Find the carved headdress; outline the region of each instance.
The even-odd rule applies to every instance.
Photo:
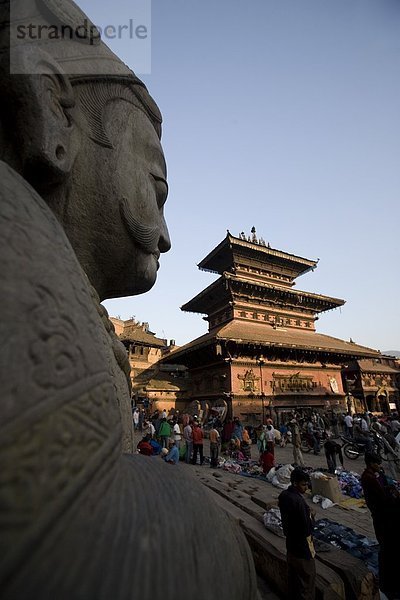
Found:
[[[101,34],[95,25],[73,0],[0,0],[0,66],[1,78],[6,86],[4,75],[42,75],[51,72],[67,77],[72,86],[95,80],[105,82],[104,89],[99,93],[104,104],[113,93],[109,86],[110,82],[130,87],[136,99],[135,103],[138,108],[144,110],[152,122],[160,137],[162,117],[157,105],[151,97],[144,84],[128,66],[121,61],[101,39]],[[92,110],[93,98],[88,98],[83,106],[95,131],[94,139],[106,147],[111,146],[105,136],[100,123],[92,123],[93,119],[100,119],[100,115],[94,116],[97,110]],[[118,96],[123,98],[127,93],[120,89]]]
[[[101,40],[100,32],[85,13],[77,6],[73,0],[11,0],[1,0],[2,14],[1,20],[5,26],[9,25],[9,42],[11,54],[11,70],[18,67],[13,61],[13,52],[21,47],[28,48],[34,54],[41,50],[48,53],[54,60],[58,62],[63,71],[73,79],[77,76],[118,76],[127,77],[137,80],[136,76]],[[41,65],[36,65],[39,70]]]

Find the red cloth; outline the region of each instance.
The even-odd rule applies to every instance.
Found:
[[[153,453],[153,449],[149,442],[143,440],[138,443],[137,448],[141,454],[148,456],[151,456]]]
[[[260,464],[262,467],[265,474],[269,472],[274,465],[274,456],[271,452],[265,451],[264,451],[260,458]]]

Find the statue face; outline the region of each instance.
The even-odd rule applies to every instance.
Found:
[[[156,132],[146,114],[126,101],[116,100],[108,105],[103,114],[104,128],[113,145],[113,149],[102,148],[83,134],[81,150],[76,160],[67,202],[59,216],[77,255],[91,282],[97,290],[101,299],[138,294],[148,291],[155,284],[160,254],[170,249],[170,240],[162,209],[167,198],[166,168],[163,152]]]

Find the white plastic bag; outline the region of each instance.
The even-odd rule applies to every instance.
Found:
[[[334,504],[331,500],[327,498],[323,498],[321,504],[322,508],[325,509],[332,507]]]
[[[276,470],[273,478],[272,483],[274,486],[284,490],[288,488],[290,484],[290,477],[291,473],[295,468],[290,464],[288,464],[283,466]]]
[[[272,467],[268,473],[266,475],[266,480],[271,483],[275,475],[275,471],[276,471],[275,467]]]
[[[281,514],[279,508],[272,508],[263,514],[263,518],[264,524],[266,528],[272,531],[279,536],[284,537],[281,518]]]

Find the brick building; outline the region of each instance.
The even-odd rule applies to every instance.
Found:
[[[157,338],[154,333],[150,331],[149,324],[145,322],[141,323],[134,319],[124,320],[114,317],[110,317],[117,335],[126,348],[131,369],[132,400],[134,404],[142,404],[151,411],[164,409],[168,410],[175,409],[176,404],[188,399],[187,367],[180,365],[170,365],[158,362],[163,356],[167,357],[170,352],[176,347],[173,339],[168,344],[166,339]]]
[[[400,409],[400,367],[395,357],[381,355],[381,356],[371,359],[364,359],[350,362],[342,371],[344,389],[348,393],[350,401],[357,412],[365,411],[390,413],[392,411]]]

